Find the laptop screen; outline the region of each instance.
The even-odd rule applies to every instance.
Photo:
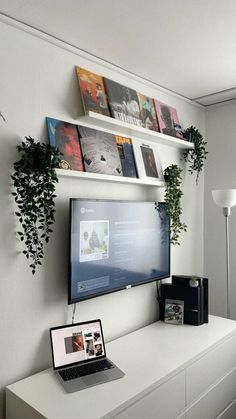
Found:
[[[92,320],[92,321],[51,328],[50,331],[54,369],[81,362],[85,362],[106,356],[101,323],[101,320]]]

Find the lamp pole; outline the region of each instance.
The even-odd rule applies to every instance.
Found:
[[[229,218],[231,210],[231,206],[232,207],[236,205],[236,189],[223,189],[219,190],[213,190],[212,193],[213,199],[216,204],[217,205],[223,209],[223,214],[225,218],[226,232],[226,269],[227,291],[227,318],[230,318],[231,313],[230,312],[230,271],[229,248]]]
[[[226,208],[223,208],[223,214],[225,218],[226,234],[226,275],[227,281],[227,318],[230,318],[230,273],[229,254],[229,224],[230,208]]]

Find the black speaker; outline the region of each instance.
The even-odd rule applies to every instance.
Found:
[[[180,285],[176,284],[164,283],[166,284],[161,284],[161,305],[160,316],[161,320],[164,320],[165,312],[165,306],[166,300],[180,301],[184,301],[184,323],[197,326],[203,323],[201,316],[201,301],[200,288],[198,287],[194,288]]]
[[[208,323],[208,317],[209,313],[208,304],[208,278],[200,277],[193,277],[196,278],[199,282],[198,287],[200,288],[201,300],[201,322],[204,323]],[[179,275],[172,275],[172,283],[175,284],[182,286],[190,287],[190,281],[192,278],[192,276]]]

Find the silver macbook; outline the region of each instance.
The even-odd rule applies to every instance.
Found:
[[[112,362],[106,356],[105,345],[103,335],[101,321],[98,319],[80,323],[67,325],[51,328],[50,332],[53,362],[53,367],[62,385],[67,392],[72,392],[84,389],[88,387],[123,377],[125,374]]]

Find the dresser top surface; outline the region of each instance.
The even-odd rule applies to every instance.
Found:
[[[126,374],[124,378],[115,381],[100,385],[78,392],[69,394],[65,393],[58,380],[51,368],[8,386],[7,390],[22,399],[40,413],[48,418],[64,419],[66,417],[77,418],[78,412],[78,405],[80,414],[86,414],[87,419],[105,416],[108,412],[115,411],[119,406],[123,406],[131,400],[137,399],[169,379],[200,358],[206,353],[232,336],[236,333],[236,325],[235,321],[209,315],[209,323],[198,326],[180,325],[182,326],[167,324],[159,321],[106,344],[107,356],[121,368]],[[91,399],[96,407],[96,412],[90,414]]]

